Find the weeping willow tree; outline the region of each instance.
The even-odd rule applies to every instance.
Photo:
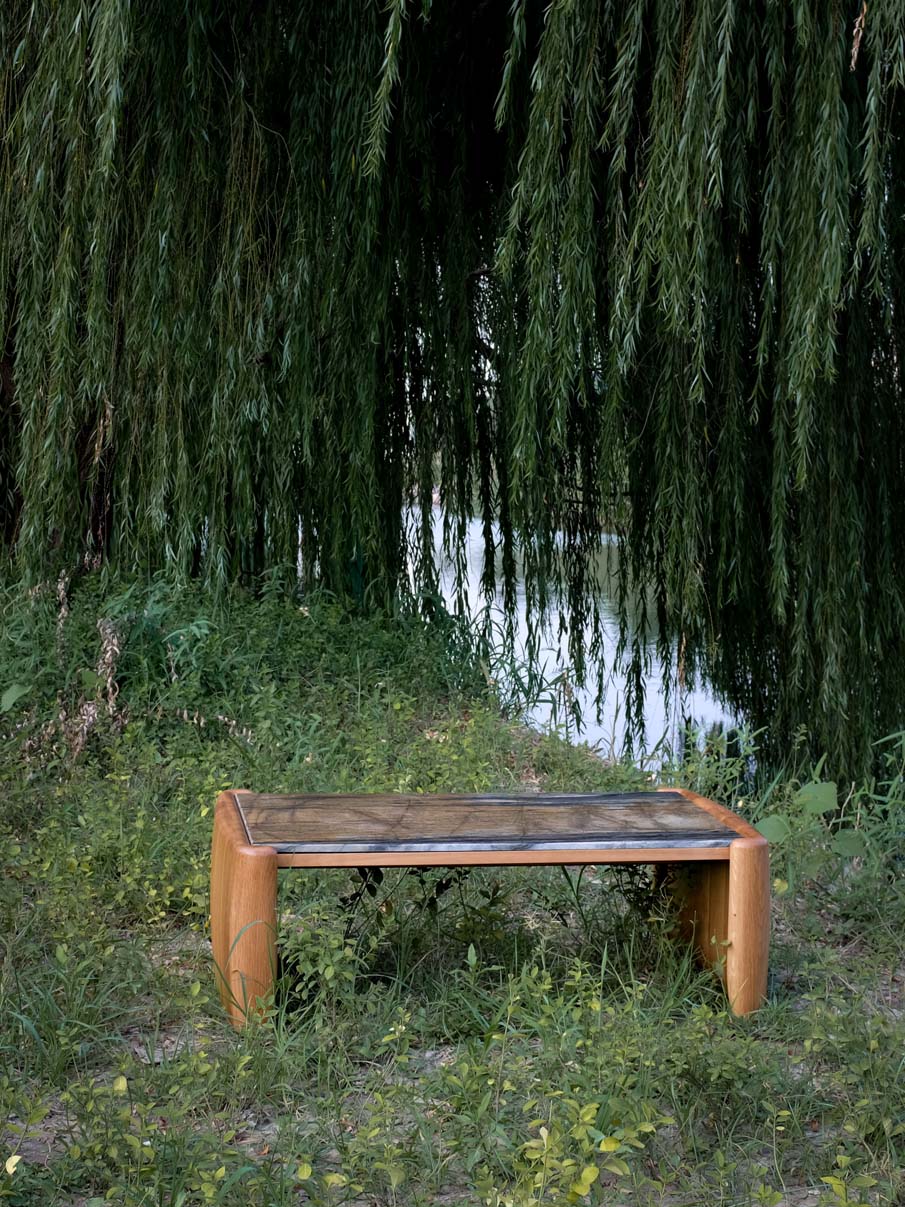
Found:
[[[646,656],[642,629],[627,622],[641,597],[665,664],[686,677],[705,670],[730,702],[785,741],[799,729],[843,771],[865,765],[870,738],[903,723],[905,695],[905,412],[901,371],[905,349],[905,8],[900,0],[635,0],[307,2],[298,0],[8,0],[0,9],[0,540],[28,578],[88,560],[206,577],[214,587],[301,557],[306,578],[380,603],[407,589],[435,590],[432,492],[439,487],[448,546],[459,555],[468,516],[481,516],[486,540],[484,587],[501,586],[511,612],[518,564],[535,622],[549,612],[565,618],[577,667],[598,636],[603,534],[617,534],[624,652],[639,680]]]

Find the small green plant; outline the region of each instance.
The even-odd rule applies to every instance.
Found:
[[[496,1204],[659,1202],[774,1205],[784,1189],[811,1192],[809,1202],[890,1207],[904,1192],[905,1115],[901,1109],[905,909],[899,829],[905,794],[905,739],[888,740],[876,779],[832,789],[819,766],[762,786],[752,778],[752,749],[710,734],[660,777],[719,797],[774,834],[774,944],[769,1005],[746,1021],[731,1017],[718,982],[669,936],[674,921],[647,874],[628,884],[603,865],[566,878],[559,869],[497,869],[359,878],[341,871],[289,876],[280,888],[282,970],[271,1017],[235,1034],[217,1002],[206,936],[210,830],[215,796],[229,786],[292,791],[480,789],[623,790],[650,785],[651,769],[604,763],[553,734],[535,735],[504,720],[466,632],[442,619],[362,619],[325,598],[298,599],[270,585],[258,600],[238,593],[219,602],[153,582],[106,583],[85,575],[70,592],[63,622],[56,591],[0,602],[0,662],[8,685],[29,685],[0,716],[0,1198],[13,1207],[68,1201],[123,1207],[291,1207],[364,1201],[420,1207],[439,1201]]]

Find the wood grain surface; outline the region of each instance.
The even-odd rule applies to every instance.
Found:
[[[727,848],[739,831],[679,792],[658,791],[625,794],[447,795],[324,795],[286,796],[238,793],[236,799],[250,844],[273,847],[279,855],[381,853],[394,854],[538,851],[679,850]]]

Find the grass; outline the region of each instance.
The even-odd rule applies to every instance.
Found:
[[[600,868],[570,879],[557,869],[483,870],[465,876],[391,874],[366,884],[340,871],[281,879],[283,973],[272,1018],[238,1036],[226,1024],[215,996],[206,931],[208,859],[213,799],[227,785],[273,790],[616,789],[648,782],[638,767],[604,764],[585,749],[527,732],[503,718],[469,634],[450,622],[353,617],[325,599],[290,600],[275,587],[256,600],[235,595],[216,608],[194,591],[88,577],[25,597],[11,586],[2,597],[0,713],[0,1199],[13,1204],[233,1205],[358,1204],[897,1204],[905,1197],[905,1021],[905,897],[895,836],[903,800],[901,748],[889,746],[886,777],[828,799],[816,775],[753,792],[746,762],[701,749],[662,777],[688,783],[777,826],[774,938],[770,1003],[750,1019],[732,1019],[718,987],[672,940],[669,912],[646,878]]]

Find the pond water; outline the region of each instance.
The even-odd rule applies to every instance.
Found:
[[[607,687],[598,717],[595,706],[596,670],[591,670],[587,689],[572,685],[565,636],[560,640],[556,631],[547,632],[540,655],[540,673],[549,682],[559,680],[560,685],[533,704],[525,719],[540,731],[555,725],[573,740],[585,740],[606,756],[618,756],[624,746],[626,677],[616,664],[618,633],[615,602],[604,593],[601,604]],[[687,719],[697,727],[707,728],[718,721],[730,727],[735,721],[703,683],[681,690],[672,682],[668,704],[663,688],[662,667],[652,643],[649,645],[650,667],[645,686],[645,734],[641,748],[636,744],[633,755],[657,761],[664,748],[677,749]],[[465,605],[472,620],[482,616],[488,604],[479,586],[484,553],[482,521],[473,518],[468,524],[465,554],[468,577]],[[442,513],[434,507],[435,560],[440,572],[441,589],[448,607],[454,611],[456,603],[454,565],[442,550]],[[527,629],[524,584],[519,580],[517,590],[517,615],[515,619],[516,660],[526,656]],[[567,693],[572,692],[582,717],[581,733],[577,733],[565,706]],[[501,593],[489,604],[502,620]]]

